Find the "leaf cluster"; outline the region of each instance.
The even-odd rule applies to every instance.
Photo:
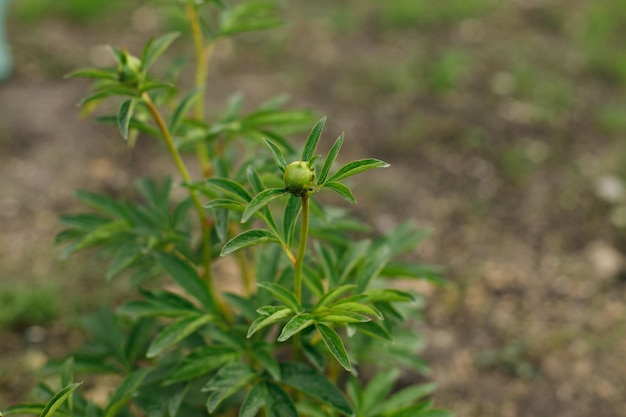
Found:
[[[151,69],[181,34],[170,33],[147,42],[139,58],[125,50],[110,48],[118,64],[112,69],[81,69],[69,75],[94,79],[92,91],[80,104],[89,107],[106,98],[118,98],[118,114],[99,117],[100,122],[115,124],[124,138],[153,137],[163,144],[183,182],[177,184],[169,177],[162,180],[138,179],[136,196],[125,200],[83,190],[75,192],[86,211],[60,217],[65,228],[57,237],[64,257],[88,249],[110,259],[104,275],[108,278],[129,279],[137,288],[137,296],[83,320],[92,338],[66,359],[51,362],[48,367],[62,376],[59,392],[44,383],[37,387],[40,403],[16,405],[3,410],[4,415],[29,414],[96,417],[130,416],[173,417],[180,416],[299,417],[440,417],[451,415],[435,408],[429,397],[433,390],[431,383],[396,390],[402,367],[425,373],[428,367],[417,356],[421,341],[410,325],[423,304],[421,296],[389,283],[397,279],[427,280],[440,285],[439,268],[402,261],[427,234],[407,223],[374,237],[370,227],[343,210],[318,201],[318,192],[331,191],[352,204],[357,202],[345,179],[389,164],[369,157],[335,166],[345,137],[341,133],[324,156],[317,153],[326,119],[316,122],[298,153],[287,137],[314,123],[310,110],[283,110],[284,98],[271,99],[252,112],[242,112],[242,96],[234,95],[222,114],[210,119],[202,112],[205,98],[204,80],[185,93],[179,92],[175,80],[153,76]],[[220,0],[179,0],[177,4],[189,13],[190,25],[203,28],[194,37],[198,52],[198,73],[203,74],[203,53],[223,37],[279,25],[275,3],[250,1],[231,7]],[[117,375],[120,381],[105,404],[96,404],[79,390],[75,375]],[[304,192],[296,192],[283,182],[289,160],[299,161],[314,173]],[[202,171],[195,180],[180,154],[197,155]],[[221,256],[234,265],[236,272],[220,273],[215,264]],[[174,185],[180,185],[187,197],[174,197]],[[375,376],[366,382],[359,371],[373,371]]]

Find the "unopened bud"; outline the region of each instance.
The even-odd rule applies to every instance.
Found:
[[[313,189],[315,177],[315,172],[313,167],[308,162],[300,161],[296,161],[289,164],[285,169],[283,179],[288,191],[297,196],[303,196]]]

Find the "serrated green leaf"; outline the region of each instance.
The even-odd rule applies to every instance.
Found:
[[[325,344],[331,353],[335,358],[341,364],[343,368],[350,372],[351,366],[349,358],[343,342],[335,330],[321,323],[316,323],[316,328],[321,335]]]
[[[258,193],[249,203],[244,211],[242,217],[241,222],[244,223],[248,221],[252,215],[262,208],[266,206],[272,201],[288,193],[285,188],[269,188]]]
[[[202,87],[196,87],[189,92],[181,101],[176,108],[173,113],[169,125],[169,129],[172,134],[176,134],[182,122],[184,117],[194,104],[199,98],[204,91]]]
[[[312,315],[308,313],[303,313],[295,316],[284,326],[277,340],[279,342],[283,342],[287,340],[296,334],[315,323]]]
[[[281,171],[284,171],[287,165],[286,161],[283,155],[281,150],[272,142],[266,138],[263,139],[266,144],[270,149],[274,157],[276,163]]]
[[[161,56],[173,42],[177,38],[180,36],[180,32],[171,32],[163,35],[155,39],[148,42],[144,48],[141,58],[142,64],[142,68],[145,72],[152,66],[159,56]]]
[[[352,204],[356,204],[356,200],[350,189],[344,184],[340,182],[336,181],[329,181],[324,184],[323,189],[327,189],[335,192],[341,197],[347,201]]]
[[[117,388],[114,392],[103,412],[103,417],[115,417],[119,411],[136,393],[150,370],[149,368],[142,368],[128,375]]]
[[[344,137],[343,131],[336,140],[331,148],[318,177],[318,182],[320,185],[324,185],[328,176],[330,170],[335,161],[341,147],[343,143]]]
[[[322,373],[302,363],[290,362],[281,364],[282,383],[295,389],[310,397],[314,398],[342,413],[348,415],[353,415],[353,410],[349,403],[339,388]]]
[[[117,121],[120,133],[125,140],[128,140],[129,127],[131,119],[133,114],[135,103],[135,99],[130,99],[123,101],[119,108]]]
[[[385,168],[390,166],[389,164],[383,161],[377,159],[369,158],[355,161],[349,163],[340,168],[337,172],[330,177],[329,182],[334,181],[338,181],[347,177],[376,168]]]
[[[284,302],[286,306],[290,308],[295,312],[300,312],[302,308],[295,295],[295,294],[285,287],[279,284],[270,282],[261,282],[256,284],[259,287],[267,290],[270,292],[280,300]]]
[[[302,154],[301,160],[306,162],[310,162],[314,156],[317,145],[321,136],[322,131],[326,121],[326,117],[323,117],[313,128],[307,138]]]
[[[205,284],[200,277],[196,269],[188,263],[179,258],[174,255],[161,252],[157,252],[156,257],[160,264],[168,275],[190,295],[197,299],[206,310],[215,314],[219,314],[219,310],[208,290]]]
[[[253,386],[246,396],[241,406],[239,413],[239,417],[255,417],[265,402],[265,398],[267,394],[264,384],[258,384]]]
[[[271,242],[281,242],[272,231],[257,229],[251,229],[243,232],[233,238],[225,244],[221,251],[220,256],[226,256],[238,250],[248,247]]]
[[[262,329],[270,325],[281,321],[288,317],[292,316],[295,313],[290,308],[284,307],[280,307],[279,310],[275,311],[269,315],[260,317],[255,320],[251,325],[247,333],[247,338],[250,338],[253,334]]]
[[[65,387],[55,394],[51,400],[47,403],[43,411],[41,412],[40,417],[52,417],[56,411],[72,394],[83,382],[77,382],[79,383],[74,383]]]
[[[201,315],[194,314],[182,318],[177,321],[172,323],[163,329],[154,339],[150,345],[146,354],[146,357],[151,358],[155,357],[171,346],[177,343],[191,334],[204,325],[214,320],[214,316],[205,314]]]

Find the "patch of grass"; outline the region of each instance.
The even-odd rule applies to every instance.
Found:
[[[48,286],[41,286],[33,287],[22,284],[12,285],[5,283],[0,286],[0,325],[0,329],[9,329],[22,326],[27,326],[37,324],[44,324],[56,318],[59,312],[59,307],[58,303],[59,297],[58,291],[56,287]]]
[[[469,18],[478,16],[491,10],[494,4],[493,0],[441,0],[437,1],[427,0],[395,0],[377,2],[379,10],[378,15],[382,24],[386,27],[391,28],[402,28],[417,26],[449,24]]]
[[[597,116],[598,123],[605,132],[610,133],[617,134],[626,132],[626,102],[620,102],[616,103],[614,102],[606,105],[599,110]]]
[[[22,0],[14,2],[13,12],[17,19],[23,22],[30,22],[39,20],[51,14],[59,16],[64,16],[77,23],[89,23],[102,18],[104,14],[112,13],[135,2],[134,0],[109,0],[105,1],[83,0],[65,0],[61,1],[39,0]]]
[[[623,45],[626,37],[626,0],[597,0],[589,3],[590,7],[585,14],[585,19],[582,29],[578,35],[580,45],[585,55],[589,68],[595,75],[610,81],[619,83],[626,87],[626,50]]]

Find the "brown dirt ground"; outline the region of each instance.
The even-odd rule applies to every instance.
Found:
[[[342,34],[331,31],[324,15],[292,12],[289,32],[297,35],[271,38],[269,54],[256,53],[259,43],[251,37],[219,48],[210,82],[213,112],[232,91],[242,91],[252,104],[284,92],[292,94],[294,106],[310,107],[329,116],[325,146],[343,129],[349,154],[360,157],[375,156],[390,162],[393,167],[354,184],[358,212],[382,230],[406,218],[435,232],[415,255],[416,259],[446,265],[450,284],[446,289],[419,288],[431,296],[426,322],[420,326],[429,343],[424,355],[433,368],[431,378],[438,383],[437,404],[455,411],[459,417],[626,417],[626,286],[617,277],[624,267],[617,232],[606,222],[608,210],[592,191],[595,178],[611,171],[623,137],[607,137],[596,124],[592,111],[612,93],[612,87],[585,72],[563,26],[547,27],[542,12],[556,10],[569,17],[565,2],[538,1],[529,6],[507,1],[489,15],[435,28],[395,33],[381,29],[372,15],[363,27]],[[0,87],[0,264],[2,280],[23,280],[35,286],[63,276],[63,288],[88,292],[104,286],[91,264],[58,264],[51,241],[58,228],[55,217],[73,207],[72,189],[86,188],[122,194],[136,175],[161,175],[168,162],[147,142],[130,151],[112,130],[78,118],[75,103],[87,91],[87,83],[61,80],[62,73],[87,63],[102,63],[102,43],[137,47],[150,31],[136,24],[121,32],[117,23],[94,30],[55,19],[47,19],[25,30],[12,24],[10,33],[15,47],[16,74]],[[43,345],[29,341],[21,330],[0,335],[1,370],[0,403],[23,398],[31,380],[29,368],[71,346],[73,334],[63,322],[47,326],[48,342]],[[368,77],[370,72],[396,71],[414,42],[424,49],[423,59],[445,47],[461,48],[473,57],[456,88],[440,93],[405,84],[393,87]],[[539,68],[539,77],[569,77],[575,86],[573,103],[543,119],[533,103],[508,90],[507,72],[519,53]],[[512,172],[506,162],[512,148],[528,157],[530,169]],[[573,16],[582,2],[572,2]]]

